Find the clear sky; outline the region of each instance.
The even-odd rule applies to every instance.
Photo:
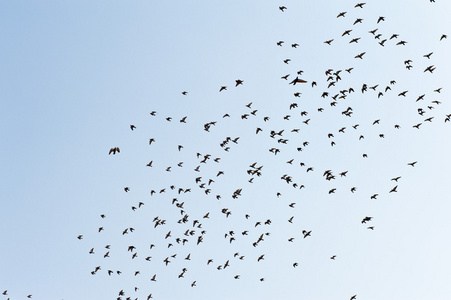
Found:
[[[0,227],[0,294],[0,299],[81,299],[92,300],[115,299],[123,289],[122,299],[146,299],[150,293],[154,299],[349,299],[355,294],[357,299],[449,299],[451,258],[449,184],[451,122],[444,121],[451,112],[448,71],[451,66],[450,39],[439,39],[451,31],[449,0],[369,1],[357,8],[357,1],[81,1],[0,1]],[[113,147],[120,147],[120,153],[107,155]],[[288,84],[298,77],[308,83]],[[203,124],[214,122],[207,132]]]

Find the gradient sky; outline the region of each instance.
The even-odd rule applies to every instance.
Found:
[[[451,110],[449,98],[450,39],[439,40],[442,35],[451,33],[451,2],[368,0],[363,8],[354,8],[356,1],[115,1],[0,1],[0,182],[1,192],[0,293],[8,289],[8,296],[0,295],[0,299],[58,299],[116,299],[121,288],[130,298],[146,299],[151,292],[154,299],[347,299],[356,294],[358,299],[448,299],[451,293],[449,269],[451,265],[449,182],[451,123],[443,122]],[[185,246],[177,245],[174,238],[183,236],[195,218],[203,224]],[[325,70],[343,70],[335,87],[329,87]],[[249,164],[263,165],[262,176],[249,183]],[[189,223],[179,225],[180,209],[171,204],[176,197],[189,215]],[[388,40],[383,48],[369,31],[377,28],[383,39],[399,33],[398,39]],[[356,91],[332,106],[332,96],[351,87]],[[286,173],[306,188],[299,191],[279,178]],[[200,175],[207,186],[209,178],[214,180],[209,196],[194,181]],[[218,145],[227,137],[240,138],[237,144],[229,143],[228,153]],[[288,85],[300,69],[306,84]],[[323,172],[330,169],[337,179],[326,182]],[[153,218],[167,219],[166,225],[154,228]],[[201,163],[196,153],[212,155],[206,164]],[[127,248],[136,245],[138,257],[132,260]],[[223,235],[233,229],[236,239],[232,244]],[[262,233],[270,232],[257,247],[251,246]],[[376,87],[376,91],[359,92],[363,84]],[[272,139],[268,132],[284,130],[283,136]],[[109,148],[118,146],[122,153],[108,156]],[[206,230],[203,243],[195,245],[201,230]],[[111,244],[110,258],[103,259],[106,244]],[[347,118],[341,112],[352,106],[353,115]],[[235,200],[230,196],[240,187],[243,194]],[[207,122],[217,122],[208,132],[202,129]],[[192,189],[191,193],[176,194],[179,187]],[[122,236],[123,229],[133,227],[137,231]],[[303,238],[301,230],[312,230],[311,237]],[[435,73],[423,72],[430,64],[436,67]],[[166,267],[162,259],[177,254]],[[403,61],[411,59],[412,69],[407,70]],[[365,216],[374,217],[368,224],[360,223]],[[230,268],[216,270],[229,259]],[[267,150],[278,147],[281,151],[277,156]],[[221,211],[225,208],[233,213],[228,219]],[[184,266],[188,269],[183,278],[177,278]],[[106,270],[123,271],[109,277]],[[276,143],[278,138],[289,139],[287,144]],[[256,109],[256,116],[240,118]],[[244,80],[244,84],[235,88],[236,79]],[[336,18],[339,12],[348,12],[344,18]],[[353,57],[365,51],[362,61]],[[342,37],[343,31],[351,29],[351,35]],[[401,40],[408,41],[404,47],[395,43]],[[423,117],[417,113],[418,107],[425,110]],[[143,201],[143,208],[130,209]],[[388,193],[396,184],[398,193]],[[401,175],[398,184],[390,179]],[[422,56],[433,51],[430,60]],[[238,251],[243,260],[232,256]],[[358,17],[364,22],[352,25]],[[158,282],[149,281],[155,273]],[[407,90],[406,98],[397,95]],[[178,121],[187,115],[186,124]],[[97,265],[102,269],[91,275]],[[347,177],[337,175],[348,170]],[[417,161],[415,168],[406,164]],[[381,15],[386,20],[376,24]],[[358,43],[348,43],[359,36]],[[288,82],[280,77],[289,74]],[[422,122],[420,129],[411,127]],[[164,239],[169,230],[172,238]],[[330,46],[323,42],[334,39]],[[202,218],[209,211],[210,219]],[[271,218],[271,225],[262,224]]]

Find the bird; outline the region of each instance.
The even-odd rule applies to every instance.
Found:
[[[289,83],[295,85],[297,84],[295,83],[305,83],[308,82],[302,79],[300,79],[297,77],[291,82]]]
[[[428,66],[424,71],[425,72],[429,71],[430,73],[434,73],[433,72],[435,69],[434,65],[430,65],[432,66]]]
[[[311,232],[313,231],[309,230],[311,231],[302,230],[303,237],[306,238],[307,236],[311,236]]]
[[[112,147],[114,148],[110,148],[109,152],[109,156],[111,154],[115,155],[116,153],[120,153],[120,151],[119,147]]]
[[[367,52],[363,52],[359,54],[354,57],[354,58],[358,58],[363,59],[363,55],[367,54],[365,53]]]
[[[434,53],[432,52],[429,53],[425,55],[422,56],[429,59],[430,59],[430,56]]]

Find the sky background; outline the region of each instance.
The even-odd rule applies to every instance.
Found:
[[[451,32],[449,17],[451,2],[369,0],[363,8],[354,8],[356,1],[142,1],[17,1],[0,1],[0,206],[0,291],[9,290],[1,299],[24,299],[31,293],[34,299],[115,299],[122,288],[130,298],[146,299],[150,293],[156,299],[347,299],[356,294],[358,299],[447,299],[451,293],[449,269],[451,250],[449,212],[450,123],[443,122],[451,110],[449,95],[450,41],[439,37]],[[185,246],[175,244],[196,218],[203,224]],[[335,87],[328,88],[326,69],[343,70]],[[254,161],[262,168],[262,177],[255,177],[252,185],[246,172]],[[188,224],[179,225],[180,209],[170,203],[177,197],[189,217]],[[351,87],[356,91],[333,106],[331,96]],[[369,31],[377,28],[383,39],[399,33],[398,39],[388,40],[383,48]],[[209,196],[194,181],[200,175],[205,184],[214,179]],[[229,143],[229,153],[218,145],[227,137],[240,137],[238,144]],[[279,178],[286,173],[306,189],[296,189]],[[288,85],[300,69],[306,84]],[[331,169],[337,179],[326,182],[322,172]],[[195,153],[211,154],[212,158],[204,165]],[[138,258],[132,260],[127,248],[136,245]],[[262,233],[270,232],[257,247],[251,246]],[[154,228],[154,217],[167,220],[165,225]],[[363,94],[359,91],[363,84],[378,87]],[[272,139],[268,132],[284,130],[283,136]],[[109,148],[118,146],[122,153],[108,156]],[[232,244],[224,234],[234,230],[236,239]],[[201,230],[206,230],[203,243],[195,245]],[[111,244],[110,258],[103,259],[106,244]],[[229,260],[230,268],[219,271],[215,268]],[[350,118],[341,114],[349,106],[354,110]],[[243,194],[235,200],[230,196],[240,187]],[[202,129],[207,122],[217,122],[208,132]],[[404,60],[412,59],[412,70],[406,70]],[[123,229],[133,227],[137,231],[122,236]],[[370,223],[360,224],[365,215],[374,217]],[[312,230],[311,237],[303,238],[301,230]],[[436,67],[435,73],[423,72],[430,64]],[[221,211],[224,207],[233,213],[228,219]],[[177,194],[179,188],[191,188],[192,192]],[[267,150],[274,146],[282,151],[276,155]],[[176,254],[167,267],[162,260]],[[177,277],[185,266],[188,270],[182,279]],[[123,271],[109,277],[106,270]],[[341,37],[343,31],[351,29],[351,36]],[[287,144],[276,143],[278,138],[289,139]],[[240,118],[256,109],[256,116]],[[244,80],[244,84],[235,88],[236,79]],[[418,107],[427,111],[422,117],[417,112]],[[289,110],[290,103],[298,103],[297,109]],[[344,18],[336,18],[339,12],[348,12]],[[405,46],[394,45],[401,40],[408,41]],[[363,18],[363,23],[353,25],[356,18]],[[353,57],[366,51],[362,60]],[[397,184],[398,193],[388,193]],[[145,206],[131,211],[141,201]],[[401,175],[398,184],[390,179]],[[422,56],[433,51],[430,60]],[[244,260],[232,256],[238,251]],[[149,281],[155,273],[158,282]],[[376,24],[381,15],[386,21]],[[348,41],[361,37],[357,44]],[[406,98],[397,95],[407,90]],[[187,115],[186,124],[178,121]],[[97,265],[102,269],[91,275]],[[330,46],[323,42],[334,38]],[[348,170],[347,177],[337,175]],[[415,168],[406,164],[417,161]],[[164,239],[169,230],[173,237]],[[190,252],[191,261],[183,260]],[[411,127],[422,122],[420,129]],[[287,82],[280,77],[289,74]],[[415,102],[424,93],[424,100]],[[209,211],[210,219],[202,218]],[[271,225],[262,224],[271,218]]]

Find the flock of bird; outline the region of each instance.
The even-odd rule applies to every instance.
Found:
[[[160,236],[160,243],[151,243],[148,249],[139,249],[132,245],[126,249],[130,252],[130,259],[153,260],[152,249],[159,246],[167,249],[167,255],[158,262],[167,266],[173,262],[182,259],[188,264],[173,276],[183,283],[195,287],[201,282],[201,278],[190,278],[188,282],[184,283],[184,278],[189,274],[188,263],[196,257],[196,254],[188,251],[179,258],[184,246],[188,244],[201,245],[208,240],[208,220],[213,212],[208,211],[201,212],[202,218],[193,218],[191,215],[199,215],[196,207],[191,207],[194,211],[189,212],[187,207],[184,206],[192,201],[189,195],[194,187],[179,187],[174,185],[155,190],[150,190],[150,195],[169,198],[175,210],[179,211],[180,219],[168,220],[163,216],[156,216],[153,218],[153,227]],[[281,76],[289,85],[309,85],[311,88],[320,88],[322,85],[321,98],[330,99],[329,106],[332,109],[339,106],[355,93],[366,95],[371,92],[377,99],[387,96],[408,97],[409,90],[399,89],[394,79],[384,84],[382,83],[371,85],[365,83],[361,86],[338,88],[346,82],[346,75],[353,72],[353,65],[343,70],[326,69],[322,80],[308,80],[303,76],[304,70],[299,70],[294,78],[291,74]],[[231,195],[215,193],[215,186],[221,182],[228,182],[224,179],[224,171],[221,170],[221,158],[207,153],[193,153],[191,156],[197,166],[193,170],[193,182],[208,197],[221,200],[227,197],[237,199],[241,197],[245,188],[241,186],[236,188]],[[254,102],[245,105],[245,110],[236,117],[246,121],[248,118],[261,118],[261,125],[253,129],[257,135],[273,144],[267,150],[276,156],[283,151],[291,151],[287,149],[294,139],[293,136],[302,130],[300,128],[264,129],[264,124],[269,123],[274,116],[260,116]],[[268,228],[274,220],[252,220],[251,213],[245,213],[241,218],[245,228],[240,232],[225,230],[224,239],[229,244],[233,244],[239,239],[247,241],[248,247],[257,248],[269,238],[270,235],[278,232],[269,232]],[[196,258],[199,265],[194,268],[200,268],[202,264],[210,268],[216,268],[218,271],[233,268],[239,261],[253,260],[261,264],[267,257],[265,252],[249,258],[239,252],[231,252],[229,259],[218,261],[213,257]],[[374,39],[381,47],[404,46],[409,42],[401,39],[400,35],[395,33],[385,36],[379,32],[378,28],[370,28],[368,32],[370,38]],[[290,104],[286,115],[280,117],[287,121],[299,114],[298,126],[307,126],[313,120],[313,111],[299,111],[299,103],[296,102]],[[411,124],[412,128],[419,129],[437,118],[430,113],[442,102],[435,100],[418,109],[418,114],[424,117],[422,122]],[[299,160],[302,156],[301,153],[309,144],[308,140],[293,147],[298,154],[285,163],[290,165],[297,164],[309,174],[318,170],[313,166],[307,166]],[[360,124],[354,124],[351,129],[341,127],[328,133],[327,138],[330,140],[330,148],[336,146],[335,135],[344,134],[347,130],[355,130],[359,136],[358,141],[365,138],[364,132],[359,131]],[[264,165],[254,161],[247,166],[248,182],[251,184],[263,175]],[[391,189],[367,195],[370,200],[376,200],[385,193],[396,193],[401,183],[401,176],[395,176],[388,179],[394,183]],[[239,143],[240,137],[225,136],[218,145],[225,152],[233,151],[234,145]],[[316,232],[311,228],[297,228],[298,233],[288,238],[287,243],[293,243],[297,238],[308,239]],[[323,177],[326,181],[334,181],[337,177],[345,178],[349,170],[339,170],[338,172],[330,169],[320,171],[323,172]],[[294,182],[295,175],[281,174],[280,179],[296,190],[307,188],[302,182]],[[94,276],[103,271],[103,274],[120,275],[121,271],[101,268],[101,263],[90,272]],[[134,299],[133,293],[140,288],[135,287],[134,290],[126,291],[122,288],[117,295],[117,299]],[[341,38],[349,37],[349,44],[358,43],[363,37],[352,36],[352,27],[342,33]],[[360,223],[366,226],[366,230],[375,230],[372,216],[362,216]],[[202,173],[202,165],[217,164],[216,175]],[[221,121],[204,122],[203,130],[213,132],[214,128],[221,125]],[[338,112],[343,116],[352,117],[354,113],[353,107],[348,106],[344,110]],[[220,209],[226,220],[235,212],[226,207]],[[145,204],[144,200],[131,207],[132,212],[141,209]],[[433,73],[436,68],[435,65],[428,65],[422,73]],[[358,18],[351,22],[351,26],[362,26],[363,18]],[[411,58],[404,61],[405,68],[410,71],[413,68]],[[109,258],[111,245],[106,245],[102,258]],[[413,98],[417,102],[425,103],[426,93]],[[158,274],[147,274],[149,282],[157,282]],[[122,235],[133,234],[134,228],[128,227],[123,229]],[[174,224],[183,227],[182,234],[174,234]],[[360,60],[366,59],[366,52],[357,53],[354,58]],[[246,83],[241,79],[235,79],[234,89]],[[220,93],[227,93],[229,86],[223,85],[218,88]],[[119,147],[110,148],[109,154],[120,154]],[[337,38],[327,39],[324,43],[332,47]],[[357,3],[353,8],[364,10],[366,3]],[[386,21],[383,16],[378,17],[372,26]],[[405,162],[406,166],[414,168],[418,162],[417,161]],[[345,19],[348,13],[345,11],[338,13],[336,17]],[[381,119],[371,120],[371,126],[379,126]],[[433,59],[433,52],[423,54],[424,59]],[[293,224],[297,214],[294,213],[286,221]],[[221,119],[233,118],[232,113],[226,112]],[[149,137],[148,145],[151,146],[159,141]],[[326,192],[333,195],[339,187],[333,187]],[[277,47],[284,47],[285,42],[281,40],[275,43]],[[441,87],[427,93],[441,94]],[[444,122],[450,122],[451,114],[444,115]],[[178,122],[187,123],[189,116],[184,116]],[[441,42],[447,38],[445,33],[437,37]],[[353,186],[349,189],[349,193],[356,193],[358,188]],[[266,277],[256,275],[256,280],[264,282]],[[299,261],[292,261],[292,269],[299,266]],[[317,113],[322,113],[327,107],[317,107]],[[233,278],[239,280],[243,274],[234,273]],[[291,64],[291,58],[283,59],[283,64]],[[296,202],[291,202],[287,206],[295,210]],[[158,117],[159,113],[155,111],[149,112],[152,117]],[[280,5],[279,9],[284,13],[289,8]],[[163,168],[161,171],[171,172],[171,166]],[[336,260],[337,255],[333,254],[327,259]],[[141,274],[138,270],[129,275],[137,276]],[[154,167],[154,161],[147,163],[147,167]],[[138,126],[130,125],[132,131],[139,129]],[[395,130],[401,129],[399,124],[393,124]],[[299,43],[292,43],[291,48],[299,47]],[[177,145],[178,151],[183,151],[183,145]],[[282,193],[277,191],[275,197],[282,197]],[[385,138],[384,132],[377,136],[382,139]],[[154,298],[150,291],[146,299]],[[299,98],[301,93],[295,92],[294,97]],[[357,299],[357,294],[349,297],[352,300]],[[124,187],[125,193],[130,191],[130,187]],[[188,91],[181,92],[183,96],[188,96]],[[166,117],[167,122],[173,122],[171,117]],[[362,153],[363,158],[369,158],[367,153]],[[176,166],[183,167],[184,162],[180,162]],[[88,252],[94,254],[94,247]],[[98,230],[99,232],[104,229],[101,227]],[[152,290],[151,286],[145,288]]]
[[[291,213],[287,220],[254,219],[251,212],[237,212],[227,207],[227,203],[245,197],[246,184],[252,184],[264,175],[264,164],[252,161],[246,166],[247,182],[235,187],[230,194],[220,193],[216,187],[222,183],[228,185],[228,178],[222,167],[224,157],[219,154],[234,151],[242,138],[238,136],[228,136],[219,139],[214,154],[197,152],[186,155],[192,159],[192,186],[171,185],[149,190],[149,198],[158,197],[169,203],[176,214],[162,215],[152,209],[153,215],[146,215],[152,220],[151,225],[155,238],[144,248],[138,246],[139,241],[122,249],[111,243],[106,244],[101,248],[89,246],[97,238],[89,233],[90,239],[85,239],[86,233],[77,236],[88,254],[98,257],[98,263],[89,271],[94,276],[126,276],[131,277],[146,276],[148,283],[144,286],[136,286],[132,289],[118,288],[116,295],[118,300],[138,299],[137,293],[140,289],[147,291],[144,299],[159,298],[151,289],[162,274],[150,272],[145,263],[153,262],[162,266],[169,266],[176,261],[182,261],[187,264],[171,276],[183,284],[195,288],[202,285],[202,279],[189,276],[191,268],[212,268],[219,272],[231,268],[235,270],[233,278],[239,281],[246,271],[241,265],[247,261],[262,263],[272,256],[262,252],[254,256],[246,256],[246,248],[239,251],[231,250],[228,258],[221,260],[214,255],[214,250],[209,257],[199,257],[194,250],[212,241],[209,236],[210,217],[219,213],[223,218],[219,221],[224,229],[223,237],[227,245],[234,245],[239,240],[252,249],[260,249],[262,244],[271,240],[270,236],[279,234],[268,230],[273,222],[286,222],[295,227],[294,234],[287,239],[286,243],[291,244],[299,239],[307,240],[315,234],[315,228],[300,228],[295,225],[297,203],[292,199],[283,204]],[[245,105],[241,113],[224,112],[220,120],[205,122],[202,129],[212,136],[227,118],[235,118],[244,122],[250,118],[257,118],[260,125],[250,130],[269,146],[265,149],[274,155],[274,160],[278,160],[282,152],[293,156],[287,161],[281,161],[281,166],[290,165],[299,167],[293,174],[280,174],[280,180],[291,189],[301,190],[310,188],[299,179],[300,169],[306,177],[319,171],[325,181],[332,183],[339,179],[344,180],[352,170],[320,170],[302,160],[302,152],[311,145],[309,141],[297,142],[302,126],[312,126],[316,119],[326,110],[333,110],[338,118],[354,116],[354,109],[345,103],[355,95],[375,98],[388,97],[406,97],[425,105],[416,111],[424,120],[409,126],[415,129],[420,129],[438,118],[433,112],[442,102],[436,100],[425,103],[430,94],[439,95],[442,90],[441,86],[420,95],[411,96],[408,89],[399,88],[395,79],[389,81],[350,87],[345,79],[358,67],[358,63],[343,70],[325,69],[324,78],[310,79],[301,69],[294,74],[283,74],[280,78],[290,85],[301,85],[307,88],[318,89],[320,99],[330,99],[327,105],[318,106],[315,111],[300,110],[300,103],[293,102],[287,108],[286,114],[281,116],[260,115],[256,100]],[[337,39],[349,39],[349,44],[356,44],[364,38],[371,38],[382,47],[402,47],[409,43],[398,34],[392,33],[386,36],[375,27],[386,21],[386,17],[380,16],[369,24],[367,37],[353,36],[354,26],[364,26],[364,18],[358,18],[347,23],[348,12],[342,11],[335,16],[350,26],[338,37],[333,37],[324,41],[325,47],[333,46]],[[366,138],[359,123],[355,123],[351,128],[343,127],[333,129],[324,137],[330,145],[328,151],[332,151],[337,144],[336,136],[352,131],[358,134],[357,142]],[[110,255],[128,255],[128,261],[140,261],[142,268],[127,273],[107,264]],[[215,211],[202,211],[193,204],[194,199],[190,194],[200,191],[205,196],[218,201],[225,206]],[[386,179],[392,183],[391,189],[360,196],[373,201],[386,194],[397,193],[402,183],[402,177],[397,174]],[[170,172],[189,163],[180,161],[174,164],[178,167],[162,166],[159,162],[150,160],[144,166],[162,172]],[[296,128],[268,128],[276,117],[288,121],[296,118]],[[147,199],[141,199],[128,207],[128,213],[137,213],[146,207]],[[227,228],[228,220],[236,214],[243,229],[239,232]],[[372,216],[363,215],[360,222],[369,232],[375,230]],[[142,228],[125,226],[117,234],[123,236],[132,236]],[[119,149],[124,145],[113,145],[108,152],[112,159],[117,155],[127,155]],[[191,120],[189,115],[176,120],[171,117],[164,117],[165,122],[187,123]],[[318,193],[335,194],[342,186],[338,184],[329,189]],[[433,74],[437,63],[428,65],[420,72]],[[366,52],[351,54],[356,61],[366,60]],[[407,71],[415,71],[411,58],[403,62]],[[245,80],[236,78],[232,88],[238,88],[246,84]],[[427,62],[434,59],[434,51],[420,56]],[[246,277],[253,277],[264,284],[266,277],[248,273]],[[97,234],[102,234],[107,229],[104,224],[92,230]],[[368,121],[368,125],[377,127],[382,122],[382,118]],[[160,141],[150,136],[147,142],[149,147],[153,147]],[[405,166],[413,170],[419,161],[405,161]],[[140,125],[130,124],[131,135],[140,130]],[[366,9],[366,3],[356,3],[352,9]],[[123,193],[133,194],[133,186],[124,186]],[[175,142],[174,146],[179,153],[185,151],[184,146]],[[359,191],[358,186],[351,186],[346,192],[353,194]],[[229,86],[223,85],[218,88],[219,93],[227,93]],[[151,111],[148,117],[159,118],[161,112]],[[215,170],[214,174],[202,171],[207,165]],[[340,257],[332,252],[327,259],[334,261]],[[285,47],[285,41],[275,41],[275,47]],[[445,114],[442,122],[451,122],[451,114]],[[446,34],[441,34],[436,38],[443,43],[447,38]],[[299,268],[299,261],[292,261],[290,268]],[[275,191],[273,197],[283,198],[282,191]],[[391,124],[394,130],[403,130],[400,124]],[[358,159],[369,159],[368,153],[362,153]],[[165,254],[157,256],[153,253],[157,248]],[[300,99],[302,92],[294,92],[294,97]],[[181,91],[182,96],[189,97],[189,91]],[[102,221],[109,217],[103,213],[99,216]],[[299,48],[299,43],[291,43],[291,48]],[[286,58],[282,62],[289,65],[292,59]],[[377,138],[384,139],[386,133],[379,133]],[[281,12],[288,10],[287,6],[279,6]],[[357,299],[357,295],[350,294],[349,300]],[[2,296],[8,296],[8,291],[3,291]]]

